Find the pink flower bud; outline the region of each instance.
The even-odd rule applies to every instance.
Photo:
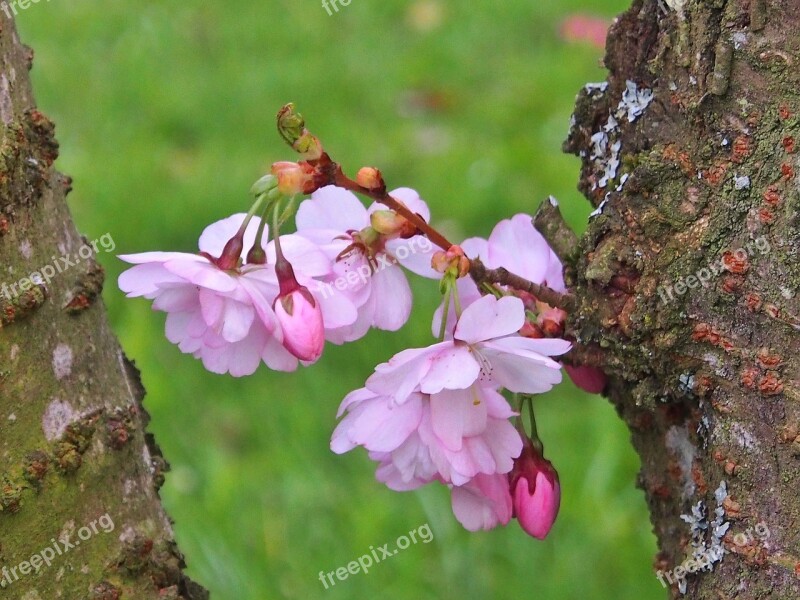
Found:
[[[298,163],[282,161],[273,164],[270,171],[277,179],[277,188],[283,195],[290,196],[297,194],[304,193],[311,183],[313,178],[312,173],[305,164],[302,165]]]
[[[550,462],[543,458],[540,452],[536,450],[530,440],[525,439],[522,454],[516,459],[509,477],[513,506],[513,516],[517,518],[523,530],[530,535],[539,539],[544,539],[550,531],[558,513],[560,502],[560,485],[558,475]]]
[[[380,190],[385,189],[385,184],[381,173],[378,169],[371,167],[363,167],[358,172],[356,178],[356,182],[361,186],[369,190]]]
[[[585,366],[573,366],[564,364],[564,368],[574,383],[583,390],[593,394],[599,394],[604,391],[607,381],[607,377],[601,370],[595,367]]]
[[[283,332],[283,345],[287,350],[301,361],[314,362],[321,356],[325,340],[322,312],[319,305],[306,287],[301,286],[286,295],[279,296],[276,300],[274,310]]]

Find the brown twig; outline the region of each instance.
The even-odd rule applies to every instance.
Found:
[[[576,308],[576,298],[570,294],[560,293],[546,286],[534,283],[512,273],[501,267],[496,269],[487,269],[478,258],[471,258],[470,274],[478,286],[485,282],[508,286],[514,289],[531,293],[540,300],[554,307],[570,312]]]

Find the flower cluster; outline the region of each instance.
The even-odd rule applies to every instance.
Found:
[[[469,530],[490,529],[517,516],[526,532],[542,539],[550,530],[558,509],[560,490],[555,470],[542,457],[519,423],[515,426],[508,420],[518,415],[501,392],[528,395],[546,392],[561,381],[561,365],[550,357],[564,354],[571,344],[558,337],[546,337],[540,325],[555,333],[563,331],[563,315],[554,315],[554,309],[525,294],[514,294],[511,290],[495,288],[495,293],[483,295],[471,278],[457,278],[454,293],[458,301],[446,302],[449,317],[443,325],[444,303],[434,316],[433,331],[444,331],[444,340],[426,348],[404,350],[377,368],[364,387],[349,394],[340,407],[339,416],[346,415],[333,434],[331,449],[339,454],[361,445],[378,464],[377,478],[393,490],[411,490],[436,480],[450,487],[454,515]],[[530,216],[519,215],[498,225],[488,240],[470,239],[460,247],[495,267],[516,268],[532,281],[563,289],[560,262],[531,224]],[[462,253],[450,251],[433,258],[445,272],[458,270]],[[560,331],[548,322],[554,319],[560,322]]]
[[[432,318],[432,331],[438,341],[430,346],[404,350],[376,368],[363,387],[350,393],[341,404],[330,448],[340,454],[361,446],[377,464],[377,479],[399,492],[438,482],[450,487],[454,516],[469,530],[489,529],[516,518],[527,533],[542,540],[550,531],[559,509],[560,489],[557,472],[544,457],[533,413],[533,395],[546,392],[562,381],[560,357],[572,347],[565,338],[566,305],[558,301],[566,292],[561,262],[524,213],[499,223],[487,239],[471,238],[455,246],[429,224],[430,209],[415,191],[404,187],[388,193],[379,170],[365,166],[354,181],[347,178],[305,127],[303,120],[289,105],[278,116],[280,134],[304,159],[297,163],[280,162],[252,187],[256,199],[248,214],[236,214],[208,226],[200,236],[198,253],[152,252],[120,256],[133,266],[119,276],[119,287],[130,296],[153,300],[153,309],[166,312],[166,337],[183,351],[197,357],[209,371],[240,376],[252,374],[262,362],[274,370],[291,371],[319,360],[326,341],[339,345],[361,339],[371,327],[394,332],[407,322],[414,302],[404,269],[438,281],[444,300]],[[594,368],[566,367],[574,382],[592,392],[602,391],[606,377]],[[294,215],[296,233],[281,234],[280,229]],[[367,209],[353,192],[375,200]],[[523,423],[522,412],[530,417],[529,432]],[[296,195],[311,195],[297,206]]]
[[[402,239],[375,231],[370,222],[386,208],[376,202],[367,210],[351,192],[331,186],[321,188],[299,206],[296,219],[297,233],[278,236],[284,260],[278,260],[275,238],[267,244],[269,228],[259,217],[237,214],[208,226],[199,238],[199,253],[153,252],[119,256],[122,260],[137,265],[121,274],[118,286],[131,297],[141,296],[154,301],[153,309],[166,312],[166,337],[183,351],[200,359],[209,371],[240,376],[253,374],[262,360],[271,370],[290,371],[315,362],[322,353],[325,340],[338,344],[362,338],[371,327],[395,331],[409,319],[412,302],[411,291],[400,264],[422,275],[437,276],[430,266],[432,244],[418,236]],[[415,212],[427,215],[427,206],[412,189],[395,190]],[[354,283],[326,294],[326,287],[339,278]],[[244,249],[249,249],[246,260],[240,258]],[[374,264],[387,264],[386,268],[376,269]]]

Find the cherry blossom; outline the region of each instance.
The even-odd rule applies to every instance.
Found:
[[[200,254],[173,252],[151,252],[119,256],[123,261],[136,265],[119,275],[119,287],[130,297],[143,297],[153,300],[153,308],[167,313],[166,337],[183,351],[201,359],[208,370],[215,373],[228,373],[237,377],[252,374],[262,361],[274,370],[291,371],[297,368],[298,360],[283,344],[284,334],[273,307],[280,288],[273,264],[257,265],[246,264],[234,270],[223,270],[214,262],[243,223],[245,214],[237,214],[208,226],[199,238]],[[301,273],[300,280],[310,282],[313,276],[327,275],[331,268],[329,260],[318,248],[299,235],[282,236],[285,253]],[[356,317],[355,307],[342,297],[319,300],[322,313],[333,327],[339,327],[352,323]],[[254,217],[243,234],[243,245],[248,248],[254,244],[259,221]],[[269,261],[275,261],[275,250],[271,243],[263,246]]]
[[[347,413],[332,435],[331,448],[336,453],[346,452],[359,445],[367,448],[372,459],[380,463],[377,477],[392,489],[403,490],[411,489],[435,480],[460,486],[479,474],[508,473],[523,447],[520,435],[507,419],[515,414],[504,397],[493,389],[476,385],[466,390],[447,390],[431,395],[414,391],[402,404],[364,388],[349,394],[342,403],[339,414]]]
[[[358,308],[358,319],[349,326],[326,330],[326,339],[338,344],[359,339],[372,327],[392,331],[397,330],[405,324],[411,312],[412,294],[401,265],[419,275],[434,278],[437,274],[429,267],[433,246],[424,236],[416,235],[406,239],[394,239],[386,240],[371,227],[371,214],[387,209],[384,205],[375,203],[368,209],[349,191],[333,186],[327,186],[317,191],[298,207],[296,222],[298,235],[312,242],[322,250],[333,265],[332,272],[324,277],[318,278],[315,287],[310,287],[316,298],[346,297]],[[390,192],[411,210],[428,220],[430,211],[416,192],[406,187]]]
[[[569,351],[570,343],[560,339],[532,339],[516,335],[525,322],[524,303],[517,297],[505,297],[498,299],[492,295],[487,295],[474,302],[464,310],[455,327],[452,339],[428,347],[404,350],[376,368],[374,374],[367,380],[366,387],[377,393],[388,395],[400,404],[415,390],[430,394],[448,390],[467,389],[479,380],[482,384],[505,388],[513,392],[528,393],[543,393],[561,381],[560,365],[549,357]]]

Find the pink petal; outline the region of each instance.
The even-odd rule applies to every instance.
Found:
[[[477,395],[477,390],[471,389],[454,391],[448,390],[430,396],[431,416],[431,424],[434,432],[448,450],[457,451],[462,448],[463,438],[472,435],[482,433],[486,426],[487,420],[487,406]]]
[[[201,252],[205,252],[215,257],[219,257],[228,241],[237,233],[245,218],[246,213],[238,213],[207,226],[202,233],[199,239],[198,245]],[[249,223],[243,239],[244,257],[253,246],[260,221],[260,217],[254,216]],[[262,247],[266,247],[265,241],[269,239],[268,232],[266,225],[262,240]]]
[[[544,279],[550,264],[550,247],[541,235],[533,226],[531,215],[517,214],[509,220],[502,220],[493,230],[488,241],[488,254],[485,261],[487,266],[491,268],[504,267],[513,273],[535,283],[541,283]]]
[[[480,474],[464,486],[452,487],[451,498],[453,512],[460,523],[469,531],[487,530],[495,527],[500,524],[505,525],[511,519],[512,507],[511,497],[508,488],[508,483],[506,475],[494,475],[490,476]]]
[[[219,292],[233,292],[237,287],[237,283],[235,279],[227,273],[219,269],[205,259],[201,262],[193,260],[185,260],[181,259],[168,261],[163,265],[167,270],[174,274],[182,277],[193,284]]]
[[[454,337],[471,344],[516,333],[523,325],[525,321],[525,311],[523,303],[519,298],[508,296],[498,299],[490,294],[478,299],[465,309],[456,327]]]
[[[153,309],[166,312],[187,311],[196,309],[198,305],[198,291],[196,287],[189,284],[184,284],[178,286],[160,289],[153,303]]]
[[[456,343],[443,343],[441,349],[431,356],[430,365],[428,371],[420,380],[420,389],[423,393],[434,394],[446,389],[455,390],[462,390],[470,387],[478,378],[481,371],[480,366],[472,354],[468,346]]]
[[[165,283],[186,283],[185,279],[166,270],[161,263],[143,263],[128,269],[120,274],[118,281],[119,288],[130,297],[142,296],[153,298],[159,291],[159,285]]]
[[[487,341],[481,347],[480,351],[491,366],[491,373],[487,374],[490,383],[507,389],[512,392],[521,393],[542,393],[550,390],[555,385],[561,382],[562,376],[557,363],[545,357],[536,355],[525,356],[494,350]]]
[[[295,234],[287,234],[280,237],[282,250],[286,259],[291,263],[298,278],[304,278],[323,277],[332,272],[332,262],[319,246],[303,236]],[[268,263],[273,265],[276,261],[276,254],[274,241],[270,241],[267,250]]]
[[[262,360],[270,369],[278,371],[291,372],[296,370],[298,365],[298,359],[291,354],[274,335],[269,335],[262,351]]]
[[[169,261],[178,261],[183,260],[190,261],[203,262],[208,263],[207,259],[198,255],[180,252],[161,252],[156,251],[150,252],[122,255],[117,256],[122,260],[132,264],[163,263]]]
[[[372,276],[370,282],[374,305],[373,326],[388,331],[395,331],[401,328],[407,321],[410,314],[412,303],[412,294],[407,280],[401,268],[394,266],[376,271]]]
[[[369,224],[367,210],[354,194],[344,189],[333,186],[326,186],[313,193],[310,199],[303,201],[298,208],[295,220],[298,232],[310,229],[325,229],[338,231],[343,233],[349,230],[360,230]]]
[[[433,357],[442,349],[450,345],[446,342],[425,348],[405,350],[397,354],[386,363],[382,363],[375,368],[375,373],[366,380],[366,387],[379,394],[390,396],[398,403],[403,403],[417,387],[420,381],[428,371]]]
[[[358,317],[358,311],[348,296],[344,294],[335,288],[316,281],[308,286],[312,294],[319,303],[322,311],[324,325],[326,330],[339,328],[351,325],[355,322]]]
[[[232,343],[241,341],[247,337],[253,323],[255,315],[255,311],[252,306],[230,299],[226,299],[224,307],[221,335],[225,340]],[[261,348],[255,354],[260,355]]]

